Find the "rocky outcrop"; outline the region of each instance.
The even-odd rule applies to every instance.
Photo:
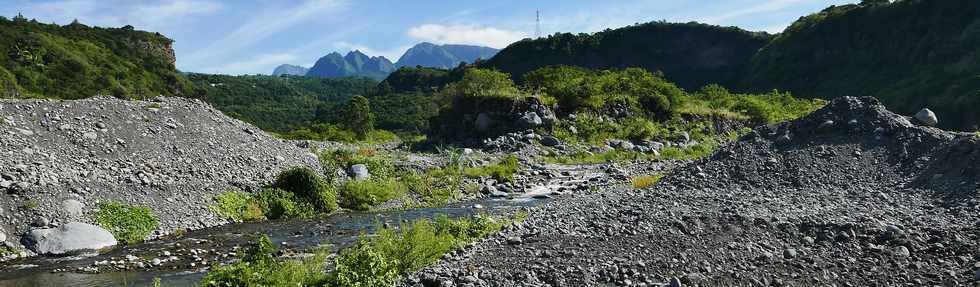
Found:
[[[221,224],[227,221],[216,216],[207,208],[215,195],[230,189],[253,190],[273,180],[280,171],[296,166],[309,166],[320,170],[316,156],[306,147],[299,147],[296,143],[271,137],[255,127],[225,115],[199,100],[180,98],[160,98],[150,101],[130,101],[111,98],[92,98],[72,101],[30,100],[0,100],[0,178],[0,226],[11,236],[25,234],[31,225],[40,226],[71,222],[91,222],[90,215],[100,202],[113,201],[148,207],[159,217],[160,225],[157,235],[176,230],[199,228]]]

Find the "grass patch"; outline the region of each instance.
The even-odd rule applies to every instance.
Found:
[[[481,167],[471,167],[463,169],[463,174],[467,177],[472,178],[491,177],[500,182],[511,182],[514,178],[514,174],[519,170],[519,163],[517,157],[512,155],[509,155],[497,163]]]
[[[95,214],[94,219],[96,223],[106,229],[116,237],[116,239],[125,244],[131,244],[143,242],[146,237],[158,227],[158,220],[149,207],[135,207],[117,202],[104,202],[99,204],[99,207]]]
[[[634,151],[612,150],[599,153],[583,152],[579,152],[568,155],[562,155],[546,157],[544,161],[548,163],[561,164],[593,164],[615,162],[640,161],[656,159],[656,157],[651,154],[646,154]]]
[[[257,221],[265,219],[265,214],[260,204],[254,198],[251,194],[236,190],[231,190],[214,197],[215,203],[208,207],[219,215],[237,222],[246,222]]]
[[[633,188],[637,189],[641,189],[649,187],[657,183],[662,179],[663,175],[661,174],[654,175],[649,175],[634,177],[631,181]]]
[[[319,152],[319,160],[326,170],[331,171],[338,169],[347,170],[353,165],[359,164],[363,164],[367,166],[373,178],[389,178],[393,176],[395,172],[392,156],[388,154],[378,153],[376,149],[362,148],[357,150],[341,149]],[[333,174],[329,171],[328,174]]]
[[[393,179],[372,179],[359,181],[351,180],[346,182],[339,188],[339,192],[341,205],[346,208],[363,211],[368,210],[373,206],[401,196],[405,194],[405,185]]]

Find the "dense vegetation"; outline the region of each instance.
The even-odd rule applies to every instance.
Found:
[[[63,26],[42,23],[19,16],[9,20],[0,16],[0,98],[45,98],[76,99],[102,95],[109,95],[124,98],[148,98],[160,95],[196,97],[201,92],[175,69],[171,40],[159,34],[133,30],[132,26],[117,28],[88,27],[77,22]]]
[[[252,75],[240,76],[192,74],[187,76],[196,84],[204,88],[207,93],[205,100],[230,116],[249,122],[267,131],[284,132],[303,127],[309,126],[316,116],[317,107],[338,104],[345,104],[355,95],[371,94],[377,82],[366,78],[343,78],[337,79],[302,77],[283,77]]]
[[[707,84],[714,83],[727,85],[735,82],[739,72],[748,61],[770,38],[769,34],[748,32],[737,28],[721,27],[695,23],[677,23],[651,22],[589,34],[558,33],[542,39],[526,39],[510,45],[480,66],[497,69],[512,74],[515,80],[521,80],[525,74],[542,67],[557,65],[567,65],[599,70],[638,67],[652,72],[661,71],[672,81],[687,89],[695,89]]]
[[[971,0],[915,1],[903,0],[899,1],[865,1],[861,4],[834,6],[812,15],[801,18],[776,37],[754,57],[742,83],[742,87],[756,90],[781,89],[791,91],[797,96],[829,98],[841,96],[876,96],[891,109],[910,115],[925,106],[938,112],[941,127],[972,129],[980,120],[980,16],[980,2]]]

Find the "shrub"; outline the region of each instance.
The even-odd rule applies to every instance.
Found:
[[[373,179],[357,181],[353,180],[345,182],[340,188],[341,206],[351,209],[365,211],[376,205],[398,197],[404,194],[404,185],[392,179]]]
[[[312,203],[317,210],[324,213],[334,212],[337,208],[336,192],[313,170],[307,167],[298,167],[283,171],[272,186],[292,193]]]
[[[316,213],[313,205],[304,200],[297,198],[295,194],[278,188],[266,188],[256,195],[256,199],[266,218],[271,219],[298,218],[306,218],[311,217]]]
[[[99,204],[99,207],[95,214],[94,218],[95,222],[113,234],[118,240],[124,244],[132,244],[142,242],[158,225],[158,220],[149,208],[145,207],[134,207],[118,202],[104,202]]]
[[[632,179],[631,181],[633,188],[637,189],[641,189],[646,188],[655,184],[662,178],[662,174],[656,174],[658,175],[653,175],[639,176]]]
[[[226,192],[213,197],[216,203],[208,207],[213,211],[219,215],[232,220],[239,222],[259,221],[265,218],[264,213],[261,206],[251,194],[244,192],[235,190]]]
[[[336,267],[334,273],[330,276],[333,286],[383,287],[394,286],[400,275],[395,265],[397,263],[378,250],[369,242],[363,240],[354,247],[341,253],[336,259]]]
[[[482,167],[473,167],[464,169],[463,174],[471,178],[476,178],[489,176],[500,182],[509,182],[513,181],[513,176],[519,168],[519,163],[517,157],[510,154],[498,163]]]

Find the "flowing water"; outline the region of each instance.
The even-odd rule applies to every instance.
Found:
[[[576,167],[555,167],[563,174],[543,180],[515,197],[500,199],[486,199],[453,204],[445,207],[372,212],[342,213],[318,219],[288,220],[233,224],[188,232],[178,237],[151,241],[146,243],[118,248],[103,254],[85,254],[67,257],[32,257],[0,266],[0,287],[67,286],[152,286],[154,279],[159,278],[164,286],[194,286],[205,276],[208,266],[217,262],[228,263],[235,256],[226,256],[251,242],[255,234],[267,234],[272,241],[283,249],[299,253],[317,248],[331,248],[335,250],[352,245],[363,235],[372,233],[379,224],[397,224],[401,222],[434,217],[441,214],[453,218],[485,214],[502,215],[550,201],[550,196],[565,191],[573,184],[589,184],[588,178],[597,178],[598,171],[580,166]],[[108,267],[114,266],[113,260],[122,264],[128,254],[148,261],[157,258],[165,260],[164,264],[149,270],[136,270],[92,273],[84,271],[96,265]]]

